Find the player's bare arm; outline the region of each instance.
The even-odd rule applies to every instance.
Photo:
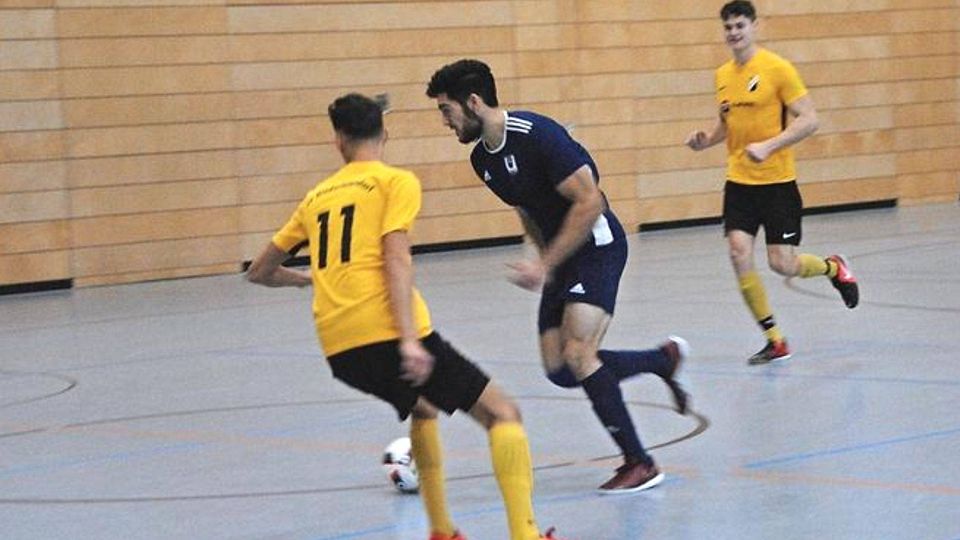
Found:
[[[805,95],[787,106],[792,119],[785,130],[776,136],[761,142],[749,144],[745,147],[745,151],[750,159],[755,162],[761,162],[777,151],[785,147],[793,145],[811,135],[819,128],[819,122],[813,102],[809,95]]]
[[[421,385],[428,379],[433,367],[433,357],[421,344],[417,335],[413,314],[413,269],[409,235],[405,231],[397,230],[383,236],[383,258],[391,309],[397,329],[400,334],[399,350],[402,360],[403,378],[410,381],[415,385]]]
[[[562,263],[580,247],[590,233],[596,221],[604,210],[604,200],[595,180],[592,171],[589,166],[585,165],[577,170],[558,185],[556,189],[563,196],[572,202],[571,206],[557,235],[546,249],[542,258],[543,262],[547,268],[551,269]]]
[[[541,254],[546,246],[546,243],[543,238],[542,232],[539,227],[531,217],[521,208],[517,207],[516,210],[521,221],[526,238],[533,244],[539,254]]]
[[[723,141],[726,137],[726,124],[719,118],[709,132],[698,130],[690,133],[684,142],[684,144],[695,151],[701,151],[713,146]]]
[[[589,166],[584,165],[556,186],[558,192],[572,202],[560,229],[550,245],[544,248],[539,261],[521,261],[510,266],[516,273],[510,280],[517,285],[530,290],[538,290],[549,278],[553,269],[562,263],[582,245],[596,221],[603,211],[603,198]]]
[[[284,267],[281,265],[291,256],[270,242],[253,261],[245,274],[245,278],[250,282],[270,287],[303,287],[311,285],[311,278],[308,273]]]

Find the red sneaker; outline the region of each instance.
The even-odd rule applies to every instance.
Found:
[[[626,494],[652,488],[661,483],[664,477],[655,464],[647,464],[642,462],[636,463],[628,462],[616,469],[615,476],[600,486],[597,491],[601,494]]]
[[[466,537],[462,535],[458,530],[452,536],[437,532],[433,532],[428,540],[466,540]]]
[[[671,364],[671,368],[669,372],[663,379],[672,393],[676,411],[681,415],[686,414],[688,407],[689,395],[685,390],[679,380],[678,376],[684,360],[690,353],[690,347],[688,342],[679,336],[668,336],[668,341],[661,345],[660,348],[668,358]]]
[[[830,278],[833,285],[838,291],[846,306],[851,309],[855,308],[858,304],[859,300],[859,290],[857,281],[851,270],[849,265],[843,257],[835,254],[824,258],[828,263],[833,262],[837,267],[837,273],[835,277]]]
[[[748,365],[754,365],[766,364],[774,361],[790,359],[791,354],[785,340],[779,341],[768,341],[767,345],[748,359]]]
[[[546,532],[544,536],[541,537],[541,540],[563,540],[553,535],[555,532],[555,527],[550,527]]]

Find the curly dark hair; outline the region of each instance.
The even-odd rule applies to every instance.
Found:
[[[433,74],[430,81],[426,93],[428,97],[435,98],[441,94],[445,94],[450,98],[462,104],[465,103],[470,94],[477,94],[485,104],[491,107],[495,107],[499,105],[494,77],[488,65],[478,60],[470,59],[462,59],[444,66]]]

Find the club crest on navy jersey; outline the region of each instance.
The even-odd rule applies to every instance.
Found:
[[[518,174],[519,170],[515,156],[511,154],[504,157],[504,164],[507,171],[512,175]]]

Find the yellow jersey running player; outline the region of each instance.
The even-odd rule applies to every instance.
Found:
[[[386,139],[380,104],[360,94],[349,94],[336,99],[327,109],[335,132],[335,143],[346,165],[308,192],[283,228],[279,230],[252,263],[245,275],[249,281],[267,286],[314,286],[313,310],[319,339],[335,378],[360,391],[374,395],[395,407],[401,421],[412,415],[410,430],[413,455],[419,470],[421,496],[431,527],[430,540],[466,540],[453,524],[447,508],[441,444],[437,423],[438,409],[450,415],[460,408],[487,429],[494,471],[505,505],[511,540],[539,540],[553,536],[539,533],[532,508],[532,467],[527,438],[516,405],[490,378],[433,330],[427,306],[414,285],[409,232],[421,206],[421,184],[413,173],[386,165],[380,160]],[[308,244],[310,257],[310,273],[281,266],[291,251]]]
[[[805,86],[793,65],[788,61],[756,44],[756,12],[750,1],[736,0],[724,5],[720,13],[727,42],[734,58],[716,70],[716,98],[719,109],[718,119],[710,131],[694,131],[684,143],[697,152],[726,140],[728,149],[727,178],[724,190],[723,217],[729,252],[743,298],[767,339],[767,345],[747,360],[751,366],[789,358],[791,353],[769,305],[763,283],[754,266],[754,244],[760,225],[764,227],[769,267],[779,275],[806,278],[826,275],[838,291],[847,307],[853,309],[859,302],[858,284],[845,259],[837,254],[824,258],[806,253],[796,254],[794,249],[801,241],[802,200],[797,185],[792,145],[813,134],[818,126],[816,110]],[[792,120],[786,124],[788,113]]]

